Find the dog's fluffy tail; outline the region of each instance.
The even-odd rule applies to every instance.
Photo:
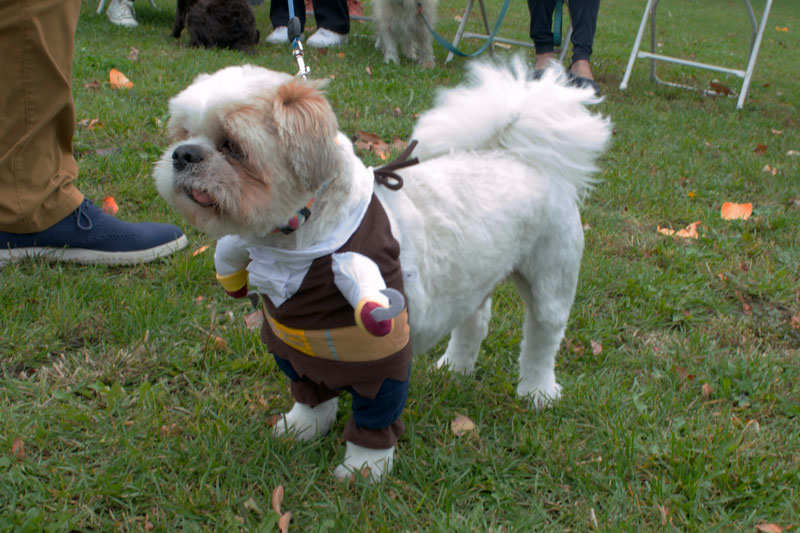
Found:
[[[515,57],[507,66],[484,61],[471,63],[466,84],[439,92],[437,106],[420,117],[412,137],[420,142],[414,153],[422,160],[456,151],[501,151],[513,153],[529,165],[549,175],[560,176],[574,185],[580,198],[588,191],[594,182],[591,176],[596,170],[595,161],[603,151],[610,136],[611,125],[609,120],[589,111],[585,105],[600,102],[591,88],[581,89],[567,86],[567,76],[563,69],[555,64],[545,70],[540,80],[533,81],[533,69],[528,67],[520,57]]]

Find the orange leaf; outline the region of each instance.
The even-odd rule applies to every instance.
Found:
[[[262,310],[258,310],[245,315],[244,320],[245,324],[248,329],[255,329],[260,328],[264,320],[264,316]]]
[[[373,133],[365,132],[360,130],[356,132],[358,138],[368,143],[378,144],[382,143],[382,139],[377,135]]]
[[[710,85],[711,90],[718,94],[727,96],[732,94],[731,89],[724,85],[718,82],[712,81],[711,80]]]
[[[227,351],[227,344],[225,340],[220,337],[216,336],[213,340],[214,346],[218,349],[223,351]]]
[[[280,528],[281,533],[288,533],[289,525],[290,520],[292,515],[290,511],[281,516],[278,522],[279,530]]]
[[[18,461],[24,459],[26,455],[24,447],[24,442],[18,437],[13,439],[11,447],[10,454]]]
[[[193,251],[192,255],[195,256],[196,256],[206,251],[209,247],[208,245],[204,245],[194,251]]]
[[[474,430],[475,426],[474,422],[469,418],[461,414],[457,413],[455,418],[451,422],[451,429],[456,437],[459,437],[465,434]]]
[[[782,27],[776,26],[776,30],[780,32],[788,32],[788,27]]]
[[[800,330],[800,313],[798,313],[791,317],[790,322],[791,329]]]
[[[766,152],[768,147],[764,144],[760,143],[759,142],[754,150],[755,155],[764,155]]]
[[[275,511],[278,515],[281,515],[281,505],[283,501],[284,497],[284,488],[280,485],[275,488],[272,494],[272,506]]]
[[[753,209],[752,203],[736,204],[729,202],[724,202],[720,212],[722,219],[729,220],[733,220],[737,219],[746,220],[751,216]]]
[[[102,207],[103,211],[109,215],[113,216],[117,214],[118,210],[118,205],[117,205],[113,196],[105,196],[102,201]]]
[[[590,340],[590,344],[592,353],[596,356],[601,354],[603,349],[602,344],[594,340]]]
[[[344,52],[340,52],[337,54],[338,58],[343,59],[345,58],[345,54]]]
[[[764,533],[782,533],[783,529],[775,524],[771,523],[763,523],[755,526],[757,531]]]
[[[669,228],[662,228],[661,226],[657,226],[657,231],[662,234],[670,236],[674,236],[684,238],[689,238],[698,239],[699,236],[697,231],[700,221],[696,221],[685,228],[681,230],[677,231],[673,230]]]
[[[116,69],[112,68],[109,73],[109,81],[110,85],[114,88],[132,88],[133,84],[123,73]]]

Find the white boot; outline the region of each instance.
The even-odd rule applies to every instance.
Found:
[[[334,474],[337,479],[342,480],[348,480],[357,475],[365,475],[370,482],[378,481],[386,474],[391,472],[393,465],[394,446],[387,449],[372,449],[363,447],[347,441],[344,462],[335,469]]]
[[[273,435],[278,436],[288,435],[290,437],[302,440],[310,440],[317,436],[321,436],[329,432],[335,420],[338,406],[338,398],[334,398],[313,407],[296,402],[290,411],[284,414],[282,419],[273,427]]]

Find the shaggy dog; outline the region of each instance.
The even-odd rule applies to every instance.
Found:
[[[236,49],[242,51],[250,51],[252,46],[258,43],[260,36],[252,10],[246,0],[178,0],[177,4],[173,29],[171,34],[175,39],[179,38],[184,26],[188,25],[188,29],[192,46],[208,48],[212,47]]]
[[[171,101],[168,131],[173,141],[153,171],[159,193],[201,231],[219,239],[215,260],[220,280],[246,266],[250,287],[262,294],[268,311],[262,331],[272,352],[281,327],[277,315],[310,270],[306,263],[345,242],[366,203],[385,213],[387,230],[398,245],[413,353],[424,353],[450,333],[449,345],[436,366],[471,373],[489,324],[493,288],[509,277],[516,285],[525,306],[516,393],[538,409],[559,398],[561,390],[554,373],[555,356],[564,333],[575,294],[584,242],[578,203],[591,187],[596,161],[610,137],[610,121],[590,112],[585,105],[598,102],[592,90],[568,87],[565,74],[554,66],[537,81],[519,58],[508,65],[472,64],[468,84],[441,92],[435,107],[421,116],[413,134],[420,163],[395,172],[398,191],[375,182],[373,172],[360,161],[321,90],[322,84],[250,65],[226,68],[212,75],[202,75]],[[329,431],[336,418],[335,393],[315,401],[297,401],[273,432],[309,439]],[[395,445],[370,446],[348,437],[344,461],[334,472],[340,479],[359,471],[375,480],[391,469]],[[290,363],[275,357],[295,385],[313,382],[314,373],[296,368],[298,364],[329,364],[321,382],[352,373],[356,388],[365,379],[356,363],[331,361],[300,355]],[[381,270],[369,292],[381,307],[396,305],[377,294],[388,274]],[[358,323],[359,295],[346,297]],[[285,330],[305,343],[303,326]],[[320,304],[312,291],[306,303],[310,308]],[[339,265],[339,275],[351,267]],[[394,319],[385,321],[394,332]],[[389,366],[390,357],[377,360]]]
[[[432,28],[436,26],[437,6],[438,0],[376,0],[373,6],[373,18],[377,35],[376,46],[384,53],[384,63],[398,62],[398,44],[404,56],[416,61],[423,67],[433,66],[434,60],[432,45],[432,35],[422,19],[423,14]]]

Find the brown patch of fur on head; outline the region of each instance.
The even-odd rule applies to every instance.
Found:
[[[320,89],[323,83],[319,82],[310,82],[295,78],[279,87],[274,103],[274,117],[278,129],[278,133],[296,175],[310,191],[315,189],[340,170],[335,142],[338,126],[334,113]]]

